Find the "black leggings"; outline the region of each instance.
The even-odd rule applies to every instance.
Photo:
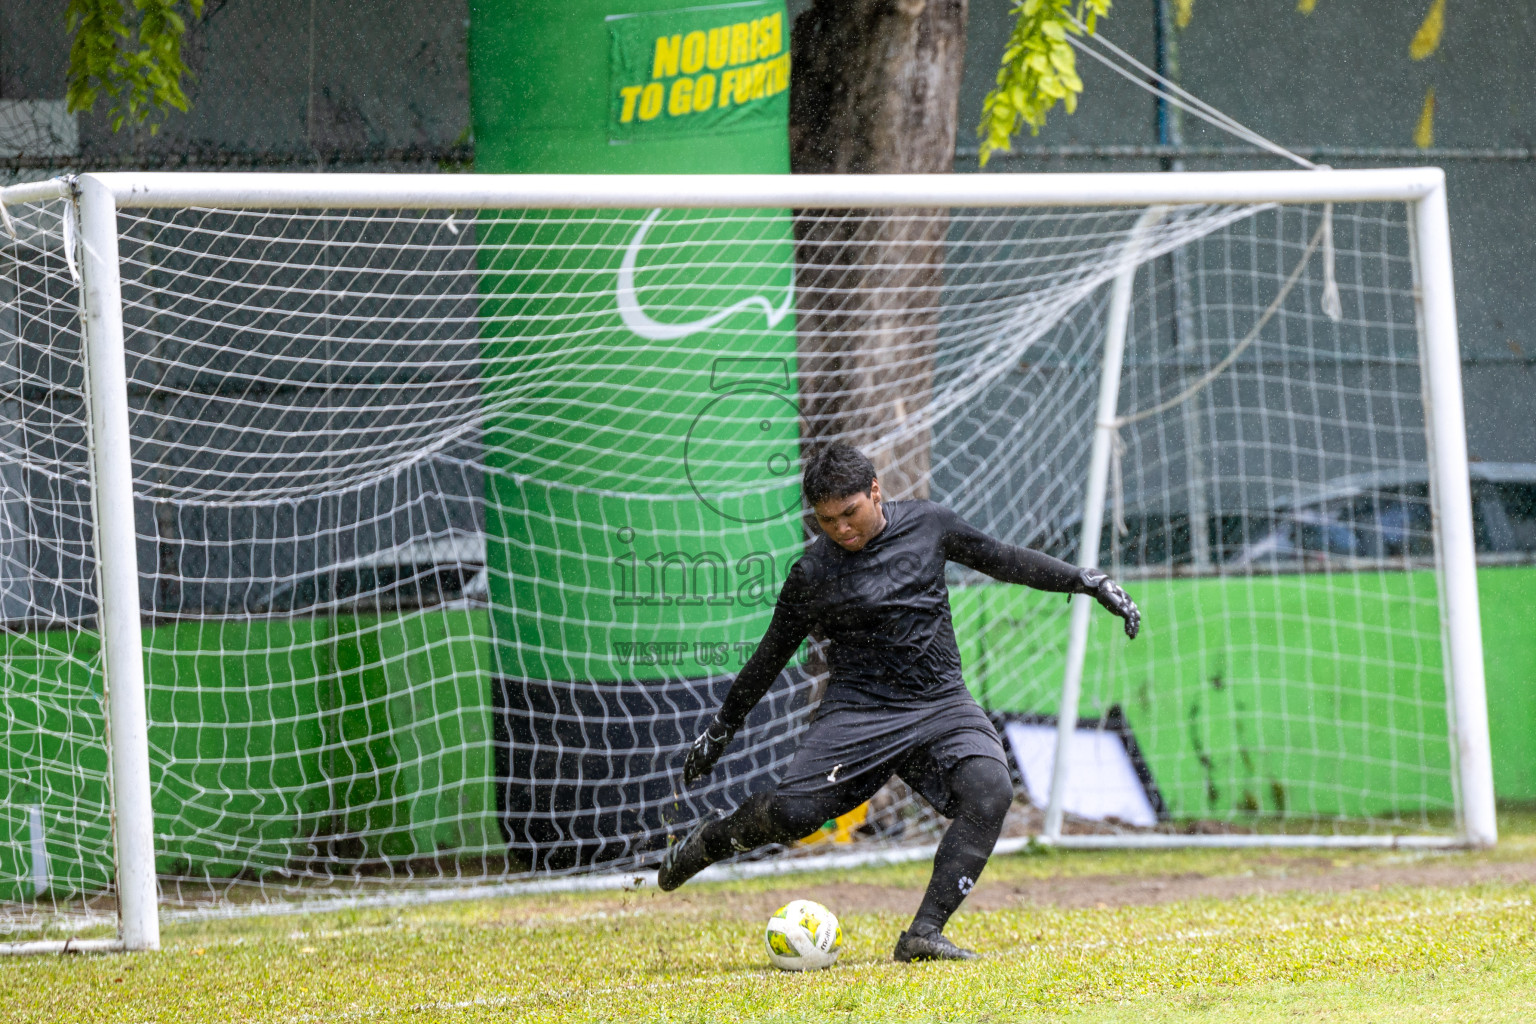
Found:
[[[997,759],[976,755],[959,761],[947,774],[948,791],[954,795],[951,806],[944,809],[954,817],[936,852],[933,874],[911,930],[918,933],[939,932],[975,884],[994,847],[1014,794],[1008,771]],[[772,790],[754,794],[729,817],[707,827],[702,838],[711,863],[771,843],[791,843],[809,835],[828,821],[862,804],[864,797],[835,782],[816,794],[789,797]]]

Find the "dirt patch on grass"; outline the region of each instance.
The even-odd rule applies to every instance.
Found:
[[[974,909],[996,909],[1032,905],[1068,908],[1139,906],[1209,898],[1230,899],[1301,891],[1338,892],[1403,887],[1456,887],[1487,883],[1536,884],[1536,862],[1484,864],[1431,863],[1359,865],[1337,868],[1325,859],[1291,860],[1279,871],[1260,871],[1232,876],[1177,875],[1171,876],[1092,876],[1007,882],[988,886],[984,879],[967,902]]]
[[[1032,906],[1078,909],[1153,905],[1203,899],[1231,899],[1306,891],[1331,893],[1401,887],[1458,887],[1480,884],[1536,884],[1536,860],[1498,863],[1459,863],[1452,861],[1335,866],[1327,857],[1254,859],[1252,869],[1236,875],[1096,875],[981,881],[961,911],[1013,909]],[[820,881],[798,885],[791,879],[770,889],[723,893],[713,886],[686,887],[670,895],[652,889],[619,896],[540,906],[529,901],[515,900],[499,918],[508,925],[525,925],[538,918],[595,919],[670,913],[762,919],[793,898],[810,898],[838,910],[910,915],[922,899],[922,883],[906,886]]]
[[[1090,875],[987,883],[985,875],[963,907],[968,910],[996,910],[1035,905],[1071,909],[1151,905],[1210,898],[1229,899],[1302,891],[1338,892],[1396,887],[1456,887],[1484,883],[1536,883],[1536,862],[1464,865],[1448,864],[1375,865],[1334,868],[1326,858],[1301,862],[1288,860],[1283,869],[1232,876],[1207,876],[1193,873],[1167,876]],[[792,898],[811,898],[832,907],[911,914],[923,898],[921,886],[906,887],[827,883],[802,887],[787,884],[781,889],[732,896],[732,906],[748,916],[765,916]],[[702,890],[697,898],[701,905],[720,900]]]

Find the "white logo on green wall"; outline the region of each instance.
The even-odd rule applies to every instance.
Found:
[[[789,71],[785,8],[781,0],[754,0],[750,2],[610,17],[610,141],[625,142],[648,137],[703,134],[758,128],[787,123]]]
[[[680,339],[715,327],[741,311],[761,309],[767,328],[772,329],[787,315],[793,304],[793,289],[786,289],[782,304],[776,307],[762,295],[753,295],[697,320],[681,323],[663,323],[648,316],[640,302],[635,281],[637,262],[647,233],[663,212],[659,208],[651,211],[640,224],[625,249],[618,274],[615,293],[616,306],[625,325],[636,335],[649,340],[659,341]]]

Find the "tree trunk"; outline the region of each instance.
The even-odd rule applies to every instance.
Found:
[[[862,448],[874,461],[884,494],[892,498],[929,496],[931,428],[926,412],[931,396],[947,216],[946,210],[882,211],[799,210],[795,216],[799,386],[804,454],[820,440],[839,436]],[[791,35],[790,144],[793,173],[923,173],[952,171],[968,0],[817,0],[795,20]],[[805,668],[818,680],[809,699],[818,703],[828,680],[822,645],[815,646]],[[883,794],[884,803],[902,802],[896,791]]]
[[[795,223],[800,399],[806,425],[803,446],[837,435],[863,448],[876,464],[884,493],[894,498],[929,496],[931,427],[927,414],[933,385],[933,351],[938,329],[947,213],[946,209],[895,211],[797,211]],[[818,0],[795,21],[791,38],[793,69],[790,100],[791,163],[794,173],[931,173],[952,171],[968,0]]]

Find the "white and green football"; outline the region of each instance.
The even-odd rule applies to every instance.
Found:
[[[797,899],[780,908],[768,921],[765,932],[765,943],[770,961],[780,969],[794,971],[823,969],[835,963],[841,951],[842,931],[837,918],[824,906],[814,901]]]

